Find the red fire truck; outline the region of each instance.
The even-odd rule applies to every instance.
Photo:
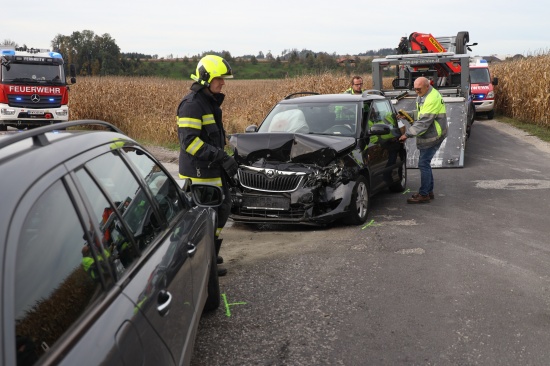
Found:
[[[52,52],[46,49],[18,49],[6,46],[0,46],[0,130],[5,130],[9,127],[20,129],[37,127],[42,125],[62,122],[68,120],[68,94],[69,88],[65,76],[64,61],[61,54],[57,52]],[[74,66],[70,65],[69,70],[72,84],[76,83],[76,75]]]

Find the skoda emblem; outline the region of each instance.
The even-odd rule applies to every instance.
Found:
[[[275,171],[270,169],[271,170],[267,170],[266,173],[265,173],[268,178],[273,178],[275,175]]]
[[[31,101],[34,103],[38,103],[40,100],[40,96],[37,94],[33,94],[31,97]]]

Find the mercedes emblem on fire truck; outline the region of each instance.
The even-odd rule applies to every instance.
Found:
[[[38,103],[40,100],[40,96],[37,94],[33,94],[31,97],[31,101],[34,103]]]

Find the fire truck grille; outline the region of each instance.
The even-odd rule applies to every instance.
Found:
[[[36,95],[9,95],[8,98],[8,102],[10,107],[26,108],[30,109],[47,108],[59,108],[61,105],[62,96],[39,96],[39,101],[33,101],[33,99],[36,100]]]

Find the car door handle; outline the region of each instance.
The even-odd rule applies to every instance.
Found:
[[[168,291],[164,290],[160,290],[158,296],[158,300],[159,304],[157,308],[157,310],[161,316],[166,316],[169,312],[171,304],[172,298],[172,296]]]
[[[187,245],[188,250],[187,251],[189,256],[192,257],[195,253],[197,249],[197,246],[193,243],[192,242],[188,242]]]

